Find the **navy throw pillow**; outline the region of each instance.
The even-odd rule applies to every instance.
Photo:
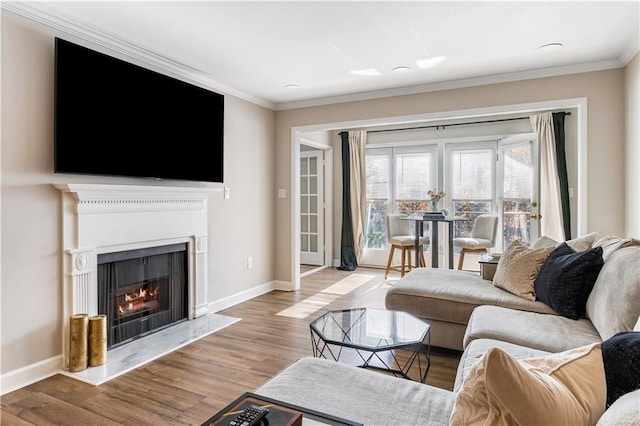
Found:
[[[576,320],[585,314],[587,300],[604,262],[602,256],[602,247],[597,247],[577,252],[563,242],[549,255],[543,264],[534,282],[534,288],[536,299],[544,302],[560,314],[568,318]]]
[[[601,345],[607,388],[607,407],[609,406],[619,398],[627,393],[640,389],[640,332],[621,332],[606,340]]]

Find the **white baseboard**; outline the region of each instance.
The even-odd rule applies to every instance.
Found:
[[[4,374],[0,377],[0,394],[3,395],[52,376],[61,372],[62,370],[63,359],[62,354],[33,364],[32,364]]]
[[[3,395],[34,383],[60,373],[63,371],[63,357],[61,353],[60,355],[35,363],[4,374],[0,376],[0,395]],[[227,308],[274,290],[280,290],[291,291],[291,283],[284,281],[271,281],[271,282],[263,284],[208,304],[209,312],[216,312]]]
[[[283,290],[287,291],[291,290],[291,283],[283,281],[272,281],[267,283],[266,283],[215,301],[209,303],[209,312],[217,312],[269,292],[273,290]]]

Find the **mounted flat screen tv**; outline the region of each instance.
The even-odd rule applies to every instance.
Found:
[[[59,173],[124,176],[214,182],[224,182],[224,96],[214,92],[115,58],[64,40],[55,38],[55,129],[54,172]]]

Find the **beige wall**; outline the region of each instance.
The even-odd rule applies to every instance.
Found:
[[[626,123],[625,127],[626,135],[626,197],[627,201],[626,210],[626,234],[640,239],[640,54],[637,54],[625,68],[625,111]]]
[[[1,374],[59,356],[62,352],[61,319],[62,312],[61,261],[61,207],[60,194],[51,184],[70,182],[151,185],[188,185],[183,182],[70,175],[53,174],[53,94],[54,36],[66,36],[3,10],[2,15],[2,132],[1,249],[2,253],[1,290]],[[274,277],[273,252],[274,230],[274,150],[275,112],[227,95],[225,107],[225,186],[231,187],[231,199],[223,200],[222,190],[209,197],[208,298],[210,303],[272,281]],[[253,269],[246,268],[248,256],[253,257]]]
[[[485,108],[586,97],[588,101],[588,218],[587,229],[605,234],[625,235],[624,204],[624,155],[625,143],[624,120],[624,69],[604,71],[465,88],[371,100],[278,111],[276,118],[276,186],[290,189],[290,172],[291,132],[292,127],[317,125],[423,114],[433,114],[451,111]],[[290,203],[278,202],[276,206],[276,280],[291,281],[290,251],[291,226]],[[335,199],[340,197],[341,185],[336,185]],[[621,206],[607,209],[604,215],[602,206]],[[339,155],[334,169],[339,169]],[[339,229],[340,221],[333,223]],[[339,240],[334,242],[339,249]]]

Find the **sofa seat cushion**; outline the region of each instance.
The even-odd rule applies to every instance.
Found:
[[[491,281],[484,280],[476,274],[463,271],[446,269],[419,268],[413,270],[402,278],[387,292],[385,303],[387,309],[406,311],[414,315],[428,320],[432,319],[466,325],[474,309],[481,305],[494,305],[503,306],[515,309],[545,313],[555,313],[551,308],[542,302],[527,300],[494,286]]]
[[[535,357],[541,357],[551,354],[548,352],[539,350],[502,341],[490,339],[478,339],[470,342],[461,357],[458,367],[453,390],[455,394],[460,390],[464,380],[468,375],[474,364],[492,347],[499,347],[516,359],[521,359]]]
[[[452,392],[408,380],[396,378],[382,373],[346,365],[329,360],[306,357],[300,359],[279,373],[255,391],[255,393],[286,402],[365,424],[415,424],[448,425],[455,397]]]
[[[574,320],[561,316],[522,311],[495,306],[480,306],[474,310],[466,330],[463,342],[465,348],[474,340],[483,338],[499,340],[549,352],[560,352],[593,343],[598,343],[602,341],[599,334],[590,321],[586,319]]]

